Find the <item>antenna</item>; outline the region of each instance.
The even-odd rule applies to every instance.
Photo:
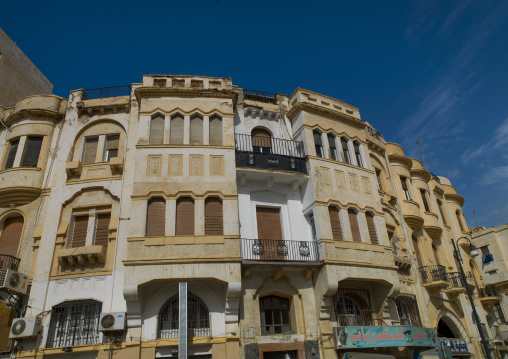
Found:
[[[420,151],[424,165],[426,170],[428,170],[425,162],[422,150],[420,144],[421,140],[416,141],[417,144],[420,150]]]

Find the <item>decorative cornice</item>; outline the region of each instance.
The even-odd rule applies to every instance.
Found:
[[[214,109],[209,111],[205,111],[197,107],[196,107],[191,110],[185,110],[179,107],[177,107],[169,111],[158,107],[150,111],[139,111],[138,114],[141,115],[152,115],[158,113],[165,115],[171,115],[175,113],[179,113],[183,115],[192,115],[197,113],[206,116],[212,116],[215,114],[219,115],[223,117],[233,117],[235,113],[231,112],[231,113],[227,112],[223,112],[217,109]]]
[[[406,165],[409,170],[411,170],[413,162],[412,161],[410,158],[403,155],[397,154],[389,154],[388,157],[389,160],[397,160],[402,162]]]
[[[299,111],[305,111],[319,115],[321,115],[350,124],[361,129],[365,128],[366,124],[352,116],[336,111],[330,109],[326,109],[320,106],[312,104],[306,103],[297,103],[288,111],[287,116],[290,120],[294,120],[293,119]]]
[[[164,96],[169,97],[193,97],[216,98],[225,98],[233,100],[233,106],[236,106],[238,95],[235,91],[229,90],[207,89],[185,88],[180,88],[162,87],[154,86],[152,87],[139,87],[134,90],[134,94],[138,103],[140,103],[141,97],[160,97]]]

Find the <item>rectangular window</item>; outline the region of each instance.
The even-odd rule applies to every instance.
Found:
[[[422,189],[420,189],[420,191],[425,210],[426,212],[430,212],[430,210],[426,195],[426,191]]]
[[[440,213],[442,219],[444,224],[447,225],[447,223],[444,213],[442,206],[442,203],[438,201],[438,206]]]
[[[43,140],[43,137],[27,137],[26,145],[26,149],[23,158],[21,167],[37,167],[38,162],[41,149]]]
[[[328,134],[328,141],[329,145],[330,159],[337,161],[338,160],[337,151],[336,147],[335,136],[331,134]]]
[[[98,213],[94,216],[90,217],[88,214],[84,215],[76,215],[72,217],[67,244],[67,248],[73,248],[85,246],[88,244],[86,242],[88,231],[93,231],[92,236],[93,240],[91,245],[97,245],[108,246],[109,232],[109,226],[111,217],[111,213]]]
[[[308,215],[309,225],[310,223],[311,229],[312,239],[315,240],[317,239],[317,233],[315,223],[314,216],[312,213]]]
[[[344,162],[350,164],[351,162],[350,154],[349,153],[348,142],[345,138],[341,138],[341,142],[343,154]]]
[[[381,171],[377,169],[376,170],[376,176],[378,184],[378,186],[379,190],[383,191],[383,188],[381,180]]]
[[[357,164],[359,167],[363,167],[363,164],[360,150],[360,146],[357,142],[353,142],[355,153]]]
[[[118,157],[119,142],[120,136],[119,134],[111,134],[106,136],[105,143],[103,159],[103,161],[108,162],[112,158]]]
[[[98,146],[98,140],[99,140],[98,136],[93,136],[95,137],[85,137],[84,142],[82,160],[82,162],[86,164],[89,163],[95,163],[96,161],[97,152]]]
[[[502,310],[502,308],[499,303],[498,303],[493,306],[493,312],[498,323],[499,324],[506,324],[506,322],[504,314]]]
[[[5,169],[8,169],[13,167],[16,154],[19,143],[19,139],[11,141],[10,142],[10,146],[9,151],[6,162]]]
[[[109,227],[111,215],[110,213],[100,213],[96,215],[96,216],[93,245],[101,245],[107,247],[109,240]]]
[[[73,248],[78,247],[85,246],[86,242],[87,233],[88,227],[88,223],[89,215],[80,215],[78,216],[73,216],[71,221],[71,225],[69,231],[69,236],[67,244],[67,248]]]
[[[406,200],[411,200],[410,192],[409,192],[407,184],[407,178],[403,177],[400,177],[402,187],[404,194]]]
[[[395,298],[395,301],[401,325],[414,326],[421,326],[421,322],[418,309],[416,298],[414,295],[406,294],[401,294]]]

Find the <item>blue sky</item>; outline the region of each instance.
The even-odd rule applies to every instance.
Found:
[[[10,1],[3,4],[0,26],[32,60],[54,85],[54,94],[67,97],[71,89],[113,86],[140,82],[143,74],[190,74],[231,77],[234,84],[251,89],[289,94],[298,86],[339,99],[360,108],[362,119],[371,123],[390,141],[402,144],[408,156],[421,158],[415,141],[420,139],[428,169],[432,172],[449,178],[465,200],[464,213],[470,227],[474,227],[473,209],[480,226],[497,226],[508,222],[508,1],[483,0],[437,1],[352,1],[348,2],[270,1],[245,2],[225,0],[197,1],[125,1],[116,4],[108,1],[67,2],[59,1]]]

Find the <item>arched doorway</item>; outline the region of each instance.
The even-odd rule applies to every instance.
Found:
[[[459,338],[445,321],[442,317],[438,322],[437,329],[437,333],[438,337],[445,338]]]

